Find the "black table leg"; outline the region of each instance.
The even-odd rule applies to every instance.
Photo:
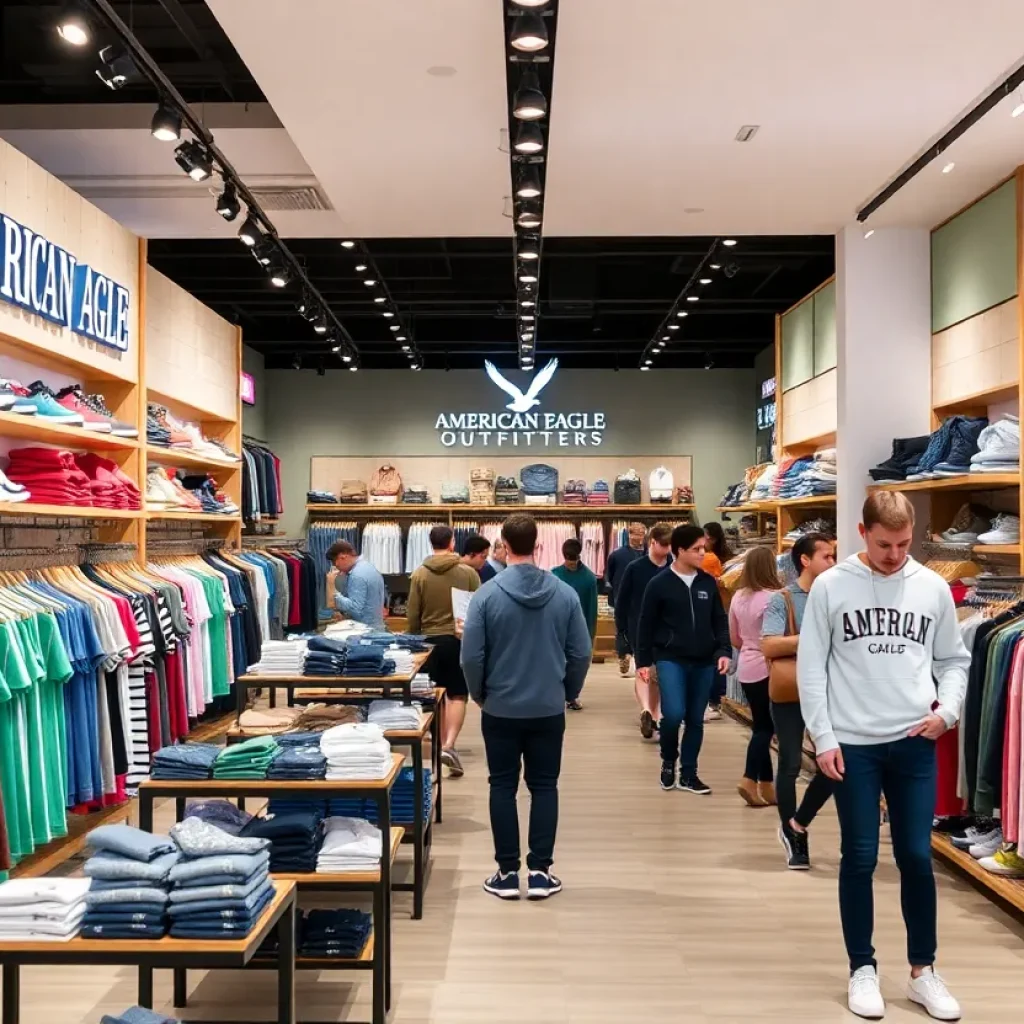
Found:
[[[174,968],[173,973],[173,1004],[175,1008],[183,1008],[187,1007],[187,970],[184,968]]]
[[[269,700],[269,708],[276,708],[277,697],[276,694],[276,687],[272,686],[268,686]]]
[[[146,1009],[153,1009],[153,968],[146,966],[140,966],[138,970],[138,1002],[140,1006]]]
[[[236,726],[242,714],[246,710],[247,696],[247,688],[241,681],[237,680],[234,682],[236,697]]]
[[[373,890],[373,938],[374,942],[372,982],[373,993],[372,998],[372,1024],[385,1024],[387,1013],[385,993],[385,963],[386,957],[383,922],[385,913],[383,882]]]
[[[9,961],[4,963],[3,968],[2,999],[2,1024],[19,1024],[20,1010],[20,965]]]
[[[141,831],[153,833],[153,798],[144,788],[140,787],[139,796],[139,827]]]
[[[443,697],[436,702],[433,726],[432,745],[432,756],[434,760],[434,771],[438,786],[435,811],[435,823],[442,823],[443,784],[443,767],[441,759],[441,740],[443,735],[444,713],[444,704],[445,698]]]
[[[175,798],[175,806],[176,822],[184,821],[186,808],[186,798],[182,797]]]
[[[295,987],[296,933],[296,908],[294,901],[278,922],[278,1024],[296,1024]]]
[[[239,810],[245,813],[246,809],[246,799],[243,795],[237,798],[237,805]]]
[[[391,926],[392,902],[391,879],[391,821],[390,792],[385,790],[377,795],[378,820],[382,835],[382,844],[381,879],[384,904],[384,912],[382,916],[384,953],[385,1008],[389,1011],[391,1003]]]
[[[414,799],[414,907],[412,916],[414,920],[422,920],[425,882],[425,829],[424,812],[422,796],[423,792],[424,774],[422,740],[412,743],[415,794]]]

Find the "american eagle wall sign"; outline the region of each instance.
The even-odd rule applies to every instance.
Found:
[[[486,375],[510,400],[505,403],[505,412],[440,413],[435,424],[442,445],[446,447],[555,448],[597,447],[602,443],[607,420],[603,412],[576,412],[537,411],[541,404],[540,396],[558,370],[558,359],[551,359],[531,380],[525,391],[507,379],[492,362],[485,362]]]

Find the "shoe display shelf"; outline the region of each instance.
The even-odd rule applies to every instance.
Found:
[[[381,780],[145,780],[139,786],[139,828],[153,832],[155,800],[172,798],[175,802],[175,821],[184,819],[187,799],[203,800],[214,797],[233,799],[243,808],[247,799],[281,796],[312,798],[318,800],[357,798],[375,801],[379,827],[386,838],[380,865],[377,871],[332,873],[272,873],[276,885],[292,887],[302,894],[322,894],[333,899],[339,893],[364,893],[372,895],[372,932],[362,952],[355,958],[325,958],[303,957],[295,951],[294,938],[276,958],[251,956],[247,964],[252,967],[275,967],[284,974],[291,970],[336,971],[369,971],[372,976],[372,1024],[385,1024],[391,1001],[391,956],[392,870],[405,830],[391,824],[391,793],[405,758],[400,754],[393,754],[391,771]],[[183,1009],[187,1002],[187,968],[202,966],[201,962],[184,963],[174,968],[174,1007]]]
[[[933,832],[931,838],[932,853],[943,862],[968,878],[986,895],[995,897],[1018,914],[1024,913],[1024,880],[1001,876],[985,870],[966,850],[959,850],[952,843],[948,835]]]

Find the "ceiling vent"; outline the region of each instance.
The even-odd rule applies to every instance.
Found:
[[[735,137],[735,141],[740,142],[747,142],[751,141],[758,131],[760,126],[758,125],[745,125],[740,127]]]
[[[269,186],[250,186],[250,190],[265,211],[331,211],[333,207],[319,185],[287,186]]]

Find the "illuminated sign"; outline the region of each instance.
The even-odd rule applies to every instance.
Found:
[[[762,405],[757,410],[757,430],[764,430],[772,428],[776,422],[776,403],[773,401]]]
[[[772,377],[762,382],[761,387],[761,399],[767,399],[773,397],[776,392],[776,378]]]
[[[0,213],[3,233],[3,269],[0,281],[0,295],[7,301],[106,346],[126,352],[129,344],[129,291],[40,235]]]
[[[444,447],[471,447],[476,445],[502,447],[559,447],[563,448],[596,447],[602,443],[607,421],[604,412],[539,412],[533,410],[541,404],[538,396],[550,382],[558,367],[558,359],[553,359],[534,376],[525,392],[505,378],[492,362],[484,362],[487,375],[510,399],[502,413],[441,413],[434,424]]]
[[[255,382],[253,376],[248,373],[242,372],[241,376],[240,391],[241,401],[245,404],[252,406],[256,404]]]

